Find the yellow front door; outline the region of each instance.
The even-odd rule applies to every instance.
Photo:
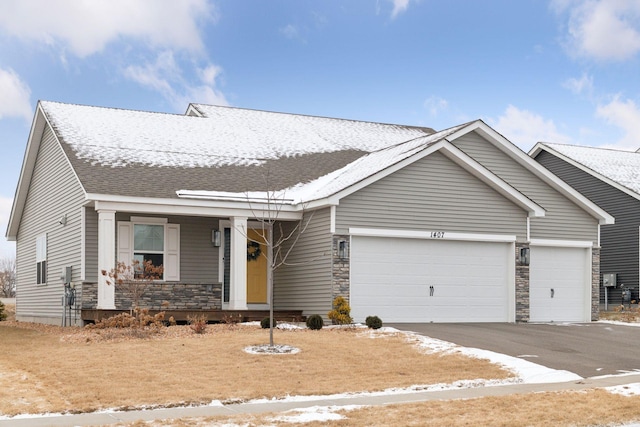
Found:
[[[247,260],[247,303],[252,304],[267,304],[267,271],[266,248],[263,231],[258,229],[248,229]]]

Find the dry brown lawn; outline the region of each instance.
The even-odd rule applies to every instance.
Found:
[[[373,339],[361,329],[324,329],[320,331],[300,330],[275,332],[275,343],[292,345],[300,349],[300,353],[288,355],[253,355],[242,351],[246,346],[268,343],[268,331],[252,326],[209,325],[206,335],[196,335],[186,326],[164,328],[162,333],[149,339],[135,339],[115,333],[111,330],[89,330],[78,328],[63,328],[12,322],[0,322],[0,383],[0,414],[11,415],[22,413],[63,412],[82,412],[108,408],[129,408],[159,405],[181,405],[187,403],[208,403],[213,400],[232,402],[265,397],[282,397],[288,395],[314,395],[381,390],[393,387],[406,387],[417,384],[449,383],[457,380],[507,378],[512,374],[486,361],[455,355],[424,354],[402,334]]]
[[[421,403],[366,407],[353,410],[340,410],[335,412],[345,417],[337,421],[322,421],[299,423],[294,425],[308,427],[330,426],[341,427],[395,426],[453,427],[472,426],[517,427],[605,426],[640,420],[640,397],[628,397],[612,394],[602,390],[591,390],[580,392],[537,393],[499,397],[487,397],[467,400],[437,401]],[[139,427],[149,427],[170,426],[175,427],[228,426],[283,426],[292,424],[281,419],[296,414],[289,412],[282,414],[245,415],[232,417],[217,417],[130,423],[125,425]]]

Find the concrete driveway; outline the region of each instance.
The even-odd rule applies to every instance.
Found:
[[[640,327],[617,325],[602,323],[576,324],[505,324],[501,323],[447,324],[423,324],[384,324],[402,330],[407,330],[463,346],[484,349],[524,359],[548,367],[573,372],[583,377],[589,377],[633,371],[640,371]]]

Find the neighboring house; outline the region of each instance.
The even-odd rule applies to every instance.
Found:
[[[376,314],[387,322],[458,322],[587,321],[598,318],[600,224],[613,224],[611,216],[540,165],[479,119],[437,133],[433,129],[191,104],[185,115],[177,115],[44,102],[38,103],[7,231],[7,238],[17,241],[17,316],[18,320],[60,323],[63,286],[59,271],[69,266],[83,318],[93,310],[127,309],[131,303],[106,282],[100,271],[112,269],[117,261],[148,260],[164,265],[164,277],[147,292],[144,302],[149,308],[175,310],[247,310],[267,308],[266,263],[251,259],[256,250],[246,238],[262,233],[260,219],[278,213],[274,234],[293,229],[302,219],[306,229],[292,249],[287,264],[274,271],[274,309],[326,315],[336,295],[347,296],[356,322]]]
[[[631,298],[638,299],[640,261],[639,240],[640,220],[640,153],[626,151],[560,144],[538,143],[530,152],[531,156],[588,198],[616,217],[616,224],[603,226],[601,230],[601,272],[605,274],[616,273],[618,282],[607,283],[615,286],[608,289],[608,302],[617,304],[622,302],[622,288],[631,288]],[[601,302],[604,303],[605,289],[601,288]]]

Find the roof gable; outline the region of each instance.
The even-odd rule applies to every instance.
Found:
[[[474,131],[478,133],[485,139],[503,152],[519,165],[532,173],[548,185],[570,200],[582,209],[598,220],[600,224],[613,224],[615,221],[613,217],[590,200],[549,171],[495,130],[481,120],[477,120],[463,127],[457,132],[449,137],[448,140],[452,141],[462,136]]]
[[[640,200],[640,153],[620,150],[561,144],[539,143],[530,150],[531,157],[535,158],[542,150],[553,155],[596,178],[633,197]]]
[[[37,104],[26,147],[22,165],[12,204],[12,207],[5,235],[9,241],[15,241],[19,229],[22,216],[26,203],[39,151],[46,128],[50,126],[41,108],[40,103]],[[75,170],[71,167],[76,179],[78,178]],[[82,184],[78,180],[81,188]]]

